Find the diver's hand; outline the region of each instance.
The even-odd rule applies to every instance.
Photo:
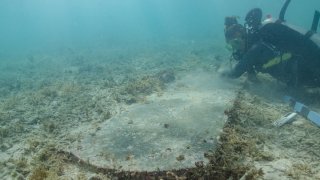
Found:
[[[255,83],[259,84],[257,83],[261,83],[261,82],[258,78],[256,73],[248,73],[247,76],[247,80],[251,82]]]
[[[231,69],[221,68],[217,71],[220,77],[227,77],[227,78],[231,77]]]

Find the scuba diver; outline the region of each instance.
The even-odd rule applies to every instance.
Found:
[[[232,70],[221,74],[232,78],[236,78],[247,72],[248,76],[255,77],[257,72],[267,73],[290,86],[316,86],[320,87],[320,34],[317,33],[317,28],[319,23],[320,15],[319,11],[315,11],[314,17],[311,30],[305,31],[295,28],[285,22],[284,17],[287,8],[291,0],[287,0],[281,10],[278,20],[274,20],[269,16],[262,23],[262,10],[258,8],[252,9],[246,16],[244,26],[238,23],[236,17],[225,17],[225,38],[227,43],[232,47],[233,51],[232,57],[238,62]]]

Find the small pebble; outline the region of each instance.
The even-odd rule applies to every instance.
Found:
[[[181,161],[185,160],[185,159],[184,155],[180,155],[177,157],[176,158],[177,161]]]
[[[195,166],[199,168],[202,168],[204,166],[204,162],[202,161],[197,161],[199,162],[195,162]]]
[[[133,120],[129,120],[128,123],[129,124],[133,124]]]

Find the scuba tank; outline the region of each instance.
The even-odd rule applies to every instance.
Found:
[[[312,26],[310,32],[311,32],[310,35],[312,36],[308,37],[320,47],[320,36],[319,34],[315,36],[314,35],[316,32],[317,34],[317,28],[319,24],[320,16],[320,12],[316,10],[314,14],[314,16]]]
[[[247,13],[245,21],[245,26],[247,30],[248,35],[252,37],[253,42],[257,40],[257,39],[261,34],[260,32],[264,29],[270,29],[265,27],[268,26],[278,26],[274,28],[274,29],[285,30],[295,31],[295,33],[290,33],[294,36],[293,38],[300,41],[304,39],[304,41],[308,44],[312,44],[312,43],[317,46],[318,46],[320,52],[320,34],[318,33],[317,32],[317,28],[319,23],[320,17],[320,12],[316,10],[313,18],[312,25],[310,30],[306,30],[287,23],[285,19],[285,15],[291,0],[286,0],[280,11],[279,16],[277,20],[268,19],[267,21],[263,21],[263,23],[261,23],[262,13],[261,9],[257,8],[253,9]],[[275,37],[270,37],[272,38],[276,41],[277,38],[281,38],[283,36],[289,36],[284,31],[284,33],[280,31],[281,32],[272,32],[272,35],[275,35]],[[281,26],[287,26],[285,27],[280,28],[282,27]],[[270,27],[271,31],[273,28]]]
[[[317,27],[319,22],[320,17],[320,13],[316,10],[313,20],[312,25],[310,30],[306,30],[287,23],[285,19],[285,14],[291,0],[287,0],[283,6],[280,12],[278,20],[267,21],[262,24],[259,30],[259,34],[262,41],[276,48],[275,50],[280,53],[280,63],[284,63],[283,67],[286,67],[286,70],[276,71],[279,72],[290,72],[292,79],[289,79],[289,84],[298,85],[301,81],[306,85],[312,86],[316,84],[319,85],[320,83],[319,75],[320,55],[320,35],[317,31]],[[291,53],[292,59],[287,61],[282,59],[283,55],[287,53]],[[285,73],[284,77],[288,77]],[[291,67],[288,70],[289,65]],[[281,65],[277,67],[282,67]]]
[[[305,38],[309,39],[314,43],[320,48],[320,35],[318,34],[317,33],[317,28],[319,23],[320,17],[320,12],[316,10],[315,9],[314,17],[312,23],[311,29],[307,31],[293,27],[294,26],[290,25],[292,26],[288,25],[288,26],[293,28],[291,29],[295,29],[299,32],[305,36]],[[277,23],[281,23],[285,22],[285,21],[284,17],[287,9],[291,1],[292,0],[286,0],[286,1],[281,10],[279,15],[279,19],[277,22]]]

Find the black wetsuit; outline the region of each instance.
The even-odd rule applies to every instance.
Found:
[[[267,73],[291,86],[299,85],[320,86],[320,48],[318,43],[316,43],[306,36],[282,23],[273,22],[264,25],[260,28],[258,34],[259,38],[249,46],[248,50],[244,53],[236,66],[230,74],[231,77],[239,77],[245,72],[251,72],[253,68],[255,71]],[[265,67],[268,62],[278,56],[281,60],[271,66]],[[287,60],[282,60],[282,55],[289,52],[292,57]]]

